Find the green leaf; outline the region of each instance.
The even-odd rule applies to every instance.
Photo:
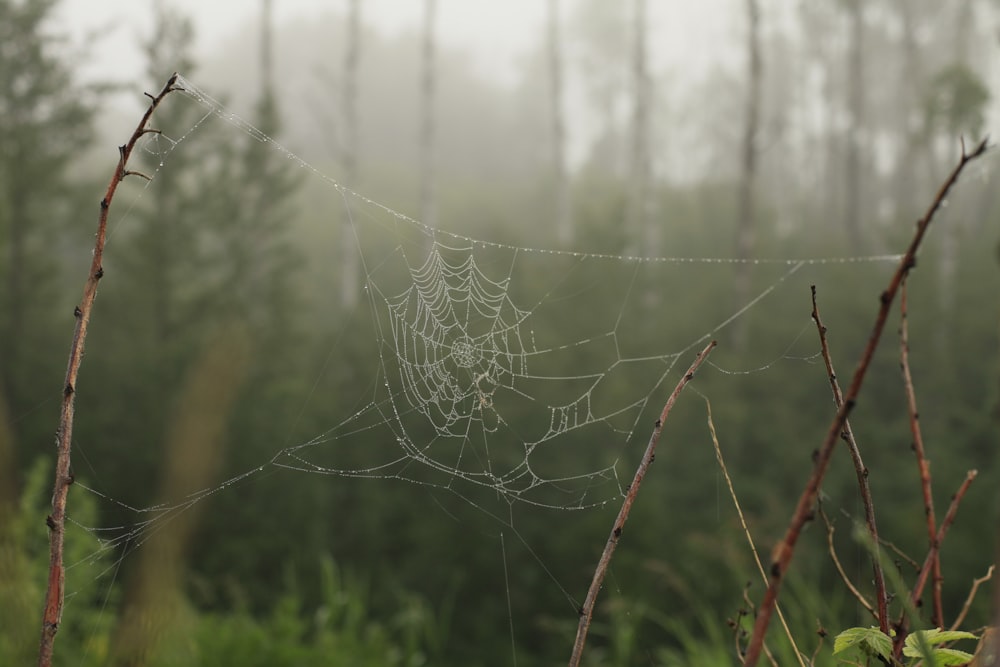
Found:
[[[928,648],[962,639],[977,639],[972,633],[961,631],[945,631],[938,629],[917,631],[906,637],[903,651],[905,656],[914,658],[931,659],[937,666],[959,665],[967,663],[974,658],[971,654],[953,649],[943,648],[931,648],[931,656],[926,655],[922,649],[922,644]]]
[[[891,655],[892,649],[891,639],[876,627],[865,628],[861,627],[848,628],[836,636],[834,643],[834,655],[850,648],[858,648],[868,655],[877,655],[887,659]]]

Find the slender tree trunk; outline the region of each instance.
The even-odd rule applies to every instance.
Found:
[[[343,154],[342,158],[345,183],[348,188],[356,187],[358,178],[357,155],[359,134],[358,115],[358,83],[360,56],[361,22],[361,0],[350,0],[347,23],[346,49],[343,67],[342,114],[343,130]],[[360,269],[351,217],[345,213],[342,223],[341,248],[341,302],[343,307],[350,308],[355,306],[358,299],[359,273]]]
[[[550,79],[550,109],[551,117],[553,178],[555,202],[555,223],[559,243],[565,246],[571,243],[573,234],[565,150],[566,136],[564,114],[562,62],[562,43],[560,31],[559,0],[548,0],[548,60]]]
[[[647,70],[646,37],[646,20],[647,0],[635,0],[633,20],[633,55],[632,62],[633,106],[629,177],[626,210],[627,253],[635,256],[655,254],[650,242],[654,240],[648,215],[650,168],[649,137],[649,78]]]
[[[862,223],[862,195],[861,188],[862,178],[861,169],[862,165],[861,150],[863,139],[865,97],[864,96],[864,25],[862,0],[849,0],[849,28],[850,38],[848,50],[848,75],[847,79],[849,122],[847,133],[845,168],[845,198],[844,225],[847,232],[850,252],[858,254],[862,251],[863,244]]]
[[[748,301],[751,290],[751,277],[749,260],[753,255],[756,232],[755,211],[755,186],[757,166],[756,138],[758,131],[760,108],[760,93],[762,73],[762,63],[759,26],[760,14],[757,0],[746,0],[748,23],[748,33],[747,52],[748,60],[745,120],[742,148],[741,176],[739,189],[738,220],[736,247],[736,257],[743,262],[736,265],[736,299],[738,308]],[[734,347],[738,350],[746,350],[748,330],[746,318],[739,318],[733,329]]]
[[[273,96],[274,73],[273,58],[273,0],[262,0],[261,11],[260,58],[260,82],[261,88],[260,95],[262,100],[269,97]]]
[[[964,216],[954,216],[954,223],[942,226],[938,280],[940,314],[937,327],[938,344],[940,351],[946,353],[950,348],[956,289],[956,281],[960,251],[959,241],[964,223]],[[954,64],[969,67],[970,46],[973,30],[973,0],[959,0],[954,6]],[[952,145],[956,141],[955,137],[947,136],[947,143]],[[978,139],[972,136],[965,139]]]
[[[420,140],[420,213],[422,222],[432,227],[436,227],[438,223],[435,191],[436,187],[436,166],[435,153],[436,119],[435,107],[436,95],[436,46],[435,29],[437,9],[437,0],[425,0],[425,7],[422,49],[421,125]]]

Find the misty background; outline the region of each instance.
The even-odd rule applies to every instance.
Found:
[[[834,409],[810,313],[809,286],[815,284],[841,379],[854,368],[893,262],[965,145],[996,132],[1000,4],[989,0],[846,0],[835,2],[525,0],[169,1],[0,0],[0,312],[0,663],[33,660],[45,581],[52,450],[73,311],[90,258],[97,207],[118,152],[149,100],[175,70],[198,90],[167,97],[134,163],[153,180],[126,179],[112,208],[107,255],[79,385],[68,551],[68,602],[56,644],[58,665],[548,665],[568,656],[586,587],[654,419],[704,336],[721,344],[673,414],[598,603],[584,664],[644,665],[736,664],[734,645],[762,588],[711,448],[706,399],[762,558],[780,538]],[[994,561],[996,513],[998,198],[993,151],[969,167],[932,229],[909,287],[912,364],[939,517],[968,468],[980,471],[943,549],[945,621],[962,610],[971,583]],[[399,321],[418,329],[420,296],[441,288],[457,303],[499,307],[514,334],[496,339],[510,358],[523,348],[556,350],[533,367],[559,383],[469,373],[456,412],[483,432],[477,437],[442,437],[442,402],[421,403],[406,384],[411,362],[430,352],[398,334]],[[896,310],[852,423],[869,466],[882,534],[900,549],[894,558],[908,582],[927,549],[926,526],[899,364]],[[872,623],[839,579],[822,525],[813,521],[801,543],[783,599],[801,649],[821,665],[837,662],[816,632]],[[870,596],[870,565],[851,528],[862,512],[849,459],[838,452],[822,497],[847,574]],[[517,499],[503,483],[477,481],[528,462],[545,483]],[[553,433],[550,407],[582,396],[597,419]],[[965,630],[988,624],[990,595],[981,592],[969,606]],[[422,284],[420,266],[438,256],[445,270]],[[780,664],[791,664],[791,649],[773,634]],[[434,468],[414,451],[434,444]]]

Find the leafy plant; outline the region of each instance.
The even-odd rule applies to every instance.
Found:
[[[905,664],[915,665],[921,660],[927,665],[934,665],[941,667],[966,664],[973,659],[973,655],[966,652],[941,646],[962,639],[977,639],[975,635],[969,632],[937,629],[914,631],[906,637],[903,654],[912,660]],[[834,655],[851,651],[859,652],[865,660],[876,658],[887,664],[900,664],[892,662],[892,637],[884,633],[877,627],[851,627],[837,635],[834,642]]]

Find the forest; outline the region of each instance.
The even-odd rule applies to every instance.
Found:
[[[722,1],[715,21],[729,38],[719,45],[664,44],[702,16],[665,1],[548,0],[515,71],[501,77],[441,35],[450,2],[423,0],[419,25],[390,31],[373,20],[367,0],[343,0],[317,16],[279,19],[273,0],[251,3],[209,58],[196,49],[198,23],[170,1],[149,2],[141,81],[80,76],[87,54],[69,42],[60,0],[0,1],[0,665],[222,666],[779,665],[988,665],[999,606],[997,441],[1000,428],[1000,191],[995,173],[1000,4],[991,0]]]

